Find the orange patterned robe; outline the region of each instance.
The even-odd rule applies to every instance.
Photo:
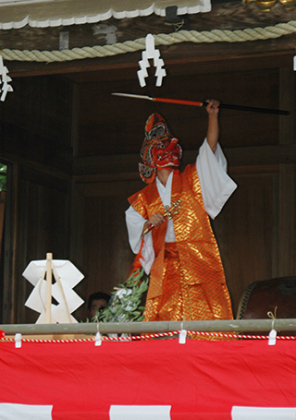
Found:
[[[145,321],[176,320],[201,320],[232,319],[231,301],[226,284],[224,272],[217,244],[203,203],[201,189],[195,165],[187,165],[184,173],[174,170],[171,198],[171,203],[181,199],[181,208],[178,214],[174,215],[173,221],[176,240],[175,243],[165,243],[165,238],[167,222],[152,230],[155,259],[152,266],[145,310]],[[155,181],[128,199],[134,209],[146,219],[150,218],[155,212],[165,212]]]

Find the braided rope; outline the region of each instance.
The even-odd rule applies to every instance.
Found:
[[[187,335],[210,337],[214,338],[216,337],[232,339],[249,340],[268,340],[270,336],[253,335],[249,335],[225,333],[202,332],[196,331],[187,331]],[[121,337],[107,336],[101,336],[101,341],[122,342],[140,340],[144,340],[156,338],[163,338],[172,337],[176,338],[180,331],[172,331],[174,332],[148,334],[136,336]],[[33,343],[79,343],[94,342],[96,338],[92,337],[90,338],[68,339],[30,339],[22,338],[22,342]],[[292,341],[296,339],[296,336],[277,336],[276,339],[279,340],[284,340]],[[16,340],[12,337],[7,337],[3,336],[5,337],[0,338],[0,342],[13,342]]]
[[[272,39],[291,34],[296,32],[296,21],[291,21],[287,23],[281,23],[263,28],[249,28],[242,30],[223,30],[215,29],[211,31],[204,31],[200,32],[193,30],[189,31],[183,30],[175,33],[154,35],[155,41],[155,45],[169,45],[186,42],[201,43],[227,42],[231,43],[236,42],[241,42]],[[99,58],[133,52],[145,49],[145,38],[140,38],[133,41],[126,41],[122,43],[116,43],[112,45],[77,48],[70,50],[57,51],[21,50],[2,49],[2,53],[3,59],[13,61],[55,62],[59,62],[90,58]]]

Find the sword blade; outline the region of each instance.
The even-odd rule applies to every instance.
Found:
[[[153,100],[153,98],[145,95],[139,95],[123,93],[115,92],[116,93],[112,93],[112,95],[124,97],[129,97],[133,98],[149,100]]]

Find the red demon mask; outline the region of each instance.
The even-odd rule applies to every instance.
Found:
[[[181,147],[178,143],[178,139],[172,136],[163,117],[159,113],[154,113],[147,120],[145,128],[145,138],[140,153],[143,163],[139,163],[139,169],[140,175],[143,181],[149,184],[153,182],[155,179],[157,169],[169,167],[178,167],[180,164],[180,160],[182,155],[182,151]]]

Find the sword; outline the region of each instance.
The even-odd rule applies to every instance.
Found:
[[[172,219],[175,214],[178,214],[179,210],[177,209],[181,208],[181,200],[177,200],[171,204],[171,207],[167,206],[165,206],[165,211],[163,215],[164,216],[169,218],[167,219]],[[151,224],[145,229],[143,233],[144,235],[150,231],[155,227],[153,224]]]
[[[202,107],[206,107],[209,103],[205,101],[193,101],[189,100],[175,99],[155,97],[150,97],[145,95],[141,95],[122,93],[116,92],[111,95],[147,100],[151,101],[169,103],[183,105],[195,106]],[[282,115],[289,115],[289,112],[284,110],[271,109],[254,107],[237,105],[223,104],[219,103],[219,108],[224,109],[238,110],[243,111],[247,111],[265,113],[275,114]]]

